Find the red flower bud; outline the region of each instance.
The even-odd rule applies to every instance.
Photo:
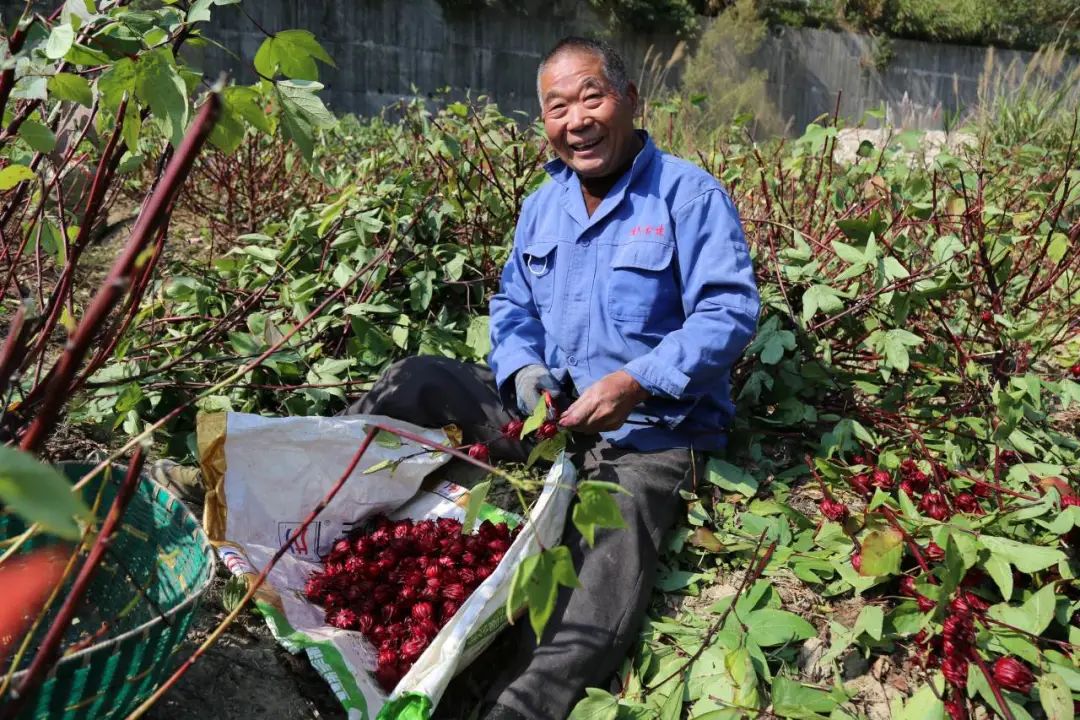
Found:
[[[1075,378],[1080,378],[1080,362],[1078,362],[1070,367],[1070,374]]]
[[[865,496],[871,494],[871,485],[870,476],[864,473],[860,473],[849,478],[849,483],[853,489],[860,495]]]
[[[950,656],[945,658],[941,665],[942,673],[949,684],[958,689],[962,690],[966,687],[968,672],[968,661],[962,657]]]
[[[1080,496],[1074,495],[1065,495],[1061,497],[1061,504],[1063,508],[1072,506],[1076,506],[1080,507]]]
[[[480,443],[470,445],[467,452],[468,456],[474,459],[485,463],[489,461],[489,451],[487,445]]]
[[[851,556],[851,564],[854,569],[861,574],[861,568],[862,562],[861,553],[856,553]]]
[[[901,472],[905,474],[910,474],[917,470],[917,464],[914,459],[909,457],[901,461],[900,468]]]
[[[903,576],[899,582],[899,592],[905,596],[914,597],[918,594],[915,588],[916,582],[915,578],[908,576]]]
[[[830,520],[840,522],[844,520],[848,515],[848,509],[846,505],[840,502],[830,498],[824,498],[819,504],[820,511]]]
[[[971,607],[967,600],[963,594],[957,594],[950,602],[950,609],[955,614],[945,619],[947,623],[950,620],[957,620],[961,618],[967,618],[971,613]]]
[[[516,419],[512,419],[503,426],[501,431],[504,438],[514,440],[519,440],[524,426],[523,421]]]
[[[873,486],[881,489],[887,491],[892,489],[894,482],[892,475],[886,470],[882,468],[878,468],[873,471],[871,482]]]
[[[969,592],[970,593],[965,593],[964,597],[972,611],[977,614],[984,613],[989,608],[990,604],[979,596]]]
[[[981,508],[975,495],[968,493],[960,493],[954,498],[954,503],[959,510],[966,513],[981,513]]]
[[[926,559],[932,562],[939,562],[945,559],[945,552],[937,543],[930,541],[923,550]]]
[[[370,613],[363,613],[358,616],[357,623],[357,627],[363,634],[367,635],[371,633],[375,625],[375,619]]]
[[[993,665],[992,674],[995,681],[1004,688],[1025,694],[1030,694],[1035,677],[1025,664],[1010,656],[1006,656],[998,659]]]
[[[558,434],[559,428],[556,422],[552,421],[545,421],[538,429],[536,433],[537,437],[542,440],[553,438]]]
[[[992,492],[992,487],[984,481],[976,481],[972,488],[972,493],[979,498],[987,498],[991,496]]]
[[[412,606],[410,615],[414,620],[419,621],[432,618],[434,615],[434,608],[431,602],[419,602]]]
[[[936,607],[936,603],[929,597],[922,595],[918,595],[916,598],[917,605],[920,611],[924,612],[928,612],[932,610]]]
[[[924,471],[917,470],[911,474],[908,479],[915,491],[919,493],[924,492],[929,488],[930,478]]]
[[[402,643],[401,650],[401,654],[402,660],[411,665],[422,655],[428,644],[428,639],[421,637],[414,637]]]
[[[928,632],[924,629],[918,632],[913,638],[914,642],[919,645],[922,645],[926,643],[929,637]]]
[[[443,624],[445,624],[457,612],[460,607],[460,603],[452,600],[448,600],[442,604],[440,616]]]
[[[459,583],[449,584],[442,588],[442,597],[447,600],[451,600],[459,603],[463,601],[467,595],[467,593],[463,585]]]
[[[945,709],[951,720],[968,720],[968,714],[966,705],[962,697],[952,697],[944,702]]]
[[[329,624],[342,629],[356,629],[358,618],[355,612],[347,608],[343,608],[334,612],[326,618]]]

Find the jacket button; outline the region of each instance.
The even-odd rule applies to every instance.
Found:
[[[568,364],[572,366],[575,366],[577,362],[575,357],[574,355],[570,355],[567,359]]]

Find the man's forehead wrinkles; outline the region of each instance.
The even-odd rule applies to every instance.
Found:
[[[553,84],[544,94],[543,99],[546,101],[552,98],[562,95],[568,95],[585,88],[605,89],[606,85],[602,80],[594,76],[590,75],[581,79],[576,84],[572,84],[569,80],[561,83],[557,79]],[[565,86],[560,90],[560,85]]]

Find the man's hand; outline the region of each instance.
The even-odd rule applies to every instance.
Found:
[[[544,391],[549,392],[554,399],[561,395],[561,388],[546,366],[538,364],[533,364],[521,368],[514,377],[515,389],[518,410],[523,416],[528,417],[539,402]]]
[[[623,370],[619,370],[604,377],[589,387],[562,415],[559,422],[561,426],[578,432],[594,433],[616,429],[622,426],[635,406],[647,398],[649,394],[630,374]]]

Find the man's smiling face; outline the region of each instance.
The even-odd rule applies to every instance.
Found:
[[[630,83],[626,95],[622,95],[606,80],[601,56],[582,50],[566,50],[549,61],[540,76],[539,86],[545,132],[557,155],[573,170],[584,177],[603,177],[617,171],[632,158],[638,148],[633,120],[637,99],[637,89]]]

